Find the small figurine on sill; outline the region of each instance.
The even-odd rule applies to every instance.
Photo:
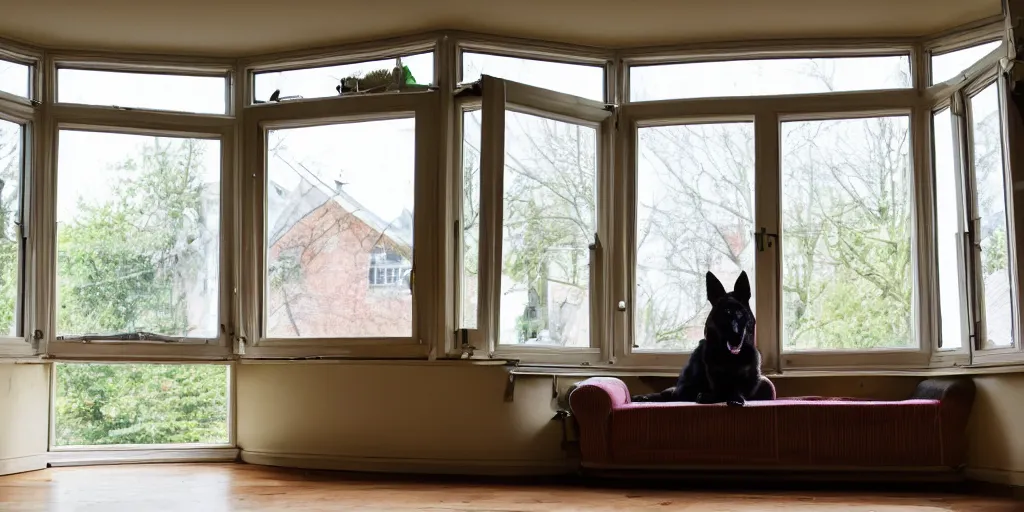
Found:
[[[410,85],[418,85],[408,66],[403,65],[401,57],[397,57],[394,69],[383,69],[372,71],[361,77],[354,75],[341,79],[336,89],[339,95],[378,93],[383,92],[400,91]]]

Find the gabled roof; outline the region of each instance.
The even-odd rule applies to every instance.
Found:
[[[268,179],[268,207],[274,203],[283,204],[283,211],[274,219],[268,218],[269,246],[275,244],[297,224],[308,215],[330,201],[337,203],[344,211],[348,212],[397,246],[400,251],[411,254],[412,250],[412,213],[403,209],[402,216],[388,223],[362,205],[349,194],[343,191],[341,184],[336,181],[332,187],[300,163],[294,162],[281,155],[275,155],[299,176],[300,182],[293,190],[289,191]]]

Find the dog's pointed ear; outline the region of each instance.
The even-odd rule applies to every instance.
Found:
[[[726,294],[723,284],[719,280],[712,272],[708,271],[706,275],[706,280],[707,300],[713,305],[717,303],[719,299],[723,298]]]
[[[742,270],[734,285],[733,294],[735,298],[743,302],[748,302],[751,297],[751,290],[748,277],[745,271]]]

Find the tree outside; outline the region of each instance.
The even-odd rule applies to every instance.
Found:
[[[21,195],[21,168],[23,131],[20,125],[0,119],[0,333],[11,336],[17,336],[16,314],[18,310],[20,254],[20,239],[19,218]]]

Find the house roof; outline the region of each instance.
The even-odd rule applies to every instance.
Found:
[[[279,154],[275,156],[296,173],[300,180],[299,184],[291,191],[268,179],[268,211],[273,210],[274,202],[280,206],[280,213],[272,218],[268,217],[269,235],[269,245],[273,245],[309,214],[331,201],[335,203],[397,246],[403,252],[412,253],[412,212],[404,209],[400,216],[391,222],[387,222],[361,204],[353,197],[342,189],[342,184],[336,181],[332,187],[300,163],[291,160],[285,156]]]

